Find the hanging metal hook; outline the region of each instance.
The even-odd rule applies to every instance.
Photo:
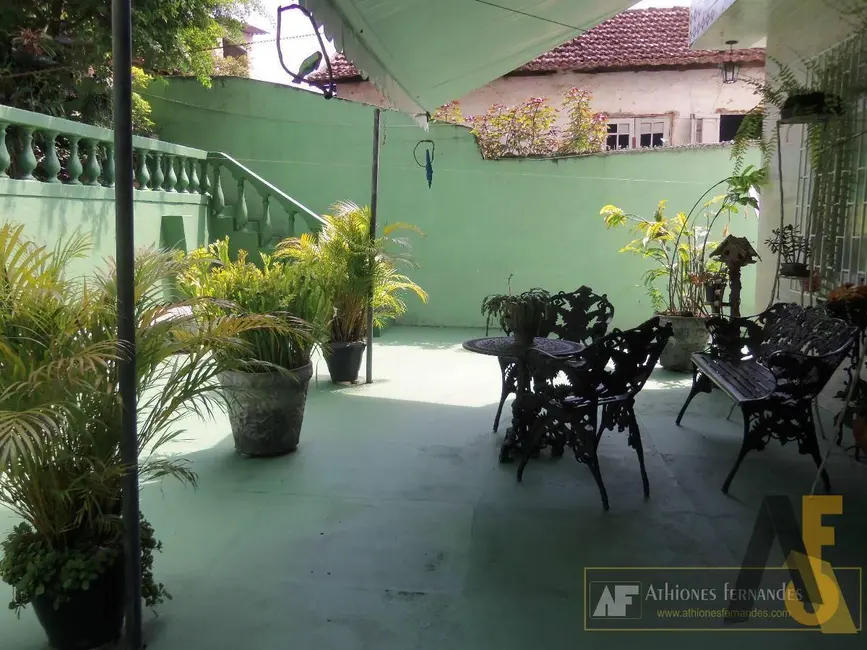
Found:
[[[291,76],[295,83],[307,85],[319,89],[323,94],[325,99],[329,99],[335,96],[336,90],[331,62],[314,16],[308,9],[298,4],[277,7],[277,26],[276,43],[279,62],[284,71]],[[284,61],[281,44],[282,38],[282,17],[283,13],[292,10],[298,10],[309,19],[319,44],[319,51],[315,52],[303,61],[298,72],[294,72],[288,68]],[[306,78],[319,67],[324,58],[328,75],[328,82],[316,82]]]
[[[431,140],[421,140],[416,145],[413,151],[413,155],[416,163],[425,169],[427,182],[429,189],[432,185],[433,171],[433,165],[435,153],[435,142]],[[420,146],[425,144],[429,144],[430,148],[425,150],[425,162],[423,165],[418,158],[418,150]]]

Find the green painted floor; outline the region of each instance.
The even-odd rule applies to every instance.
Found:
[[[727,422],[728,403],[719,395],[697,397],[680,430],[672,424],[688,385],[688,378],[658,371],[640,396],[639,413],[652,492],[650,501],[643,500],[637,461],[622,435],[606,434],[600,453],[612,510],[604,513],[590,472],[570,458],[533,460],[521,485],[515,482],[514,467],[496,463],[500,436],[490,432],[500,380],[496,360],[462,351],[459,341],[484,334],[476,330],[393,328],[376,342],[374,385],[333,388],[323,363],[311,388],[301,446],[295,455],[258,461],[234,456],[228,422],[190,423],[189,439],[172,450],[189,456],[201,478],[198,491],[169,484],[143,486],[142,506],[166,546],[155,568],[175,598],[145,622],[151,650],[488,650],[663,647],[744,648],[864,648],[863,639],[818,634],[584,633],[582,576],[586,565],[718,566],[739,564],[763,494],[786,494],[797,497],[811,489],[813,464],[791,446],[774,445],[747,458],[727,497],[719,489],[741,444],[739,414]],[[844,498],[845,516],[835,518],[837,543],[827,558],[838,564],[864,565],[867,554],[867,470],[840,458],[829,465],[833,482]],[[30,610],[20,618],[2,609],[0,616],[0,649],[33,650],[44,648],[43,634]],[[14,524],[11,514],[0,512],[0,531]]]

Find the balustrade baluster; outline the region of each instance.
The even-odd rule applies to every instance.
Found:
[[[113,187],[115,183],[115,166],[114,147],[113,143],[106,143],[103,145],[105,156],[105,164],[103,170],[103,184],[107,187]]]
[[[162,169],[162,153],[157,150],[154,154],[154,172],[152,175],[152,182],[151,187],[155,190],[163,190],[164,175]]]
[[[199,182],[200,184],[198,173],[198,161],[195,159],[190,159],[190,181],[188,191],[189,193],[194,194],[199,192]]]
[[[289,229],[288,236],[293,238],[295,235],[295,222],[297,215],[296,211],[289,213],[288,228]]]
[[[151,178],[150,172],[148,166],[148,152],[144,150],[137,151],[138,159],[138,169],[137,178],[140,190],[148,190],[149,188],[148,184]]]
[[[98,185],[101,172],[100,165],[98,159],[98,141],[89,138],[86,142],[86,157],[84,167],[84,172],[81,177],[83,184],[90,186]]]
[[[9,151],[6,144],[6,130],[8,126],[8,123],[0,122],[0,178],[4,177],[8,177],[7,171],[11,164],[11,159]]]
[[[222,189],[221,174],[221,169],[219,164],[214,164],[214,172],[213,191],[211,201],[211,210],[213,216],[218,217],[221,215],[225,206],[225,197]]]
[[[238,182],[238,196],[235,214],[235,231],[245,229],[248,222],[248,210],[245,197],[245,179],[242,175]]]
[[[71,185],[81,185],[80,178],[83,172],[83,167],[79,155],[79,144],[80,136],[70,135],[68,137],[70,148],[70,153],[66,171],[69,177],[67,183]]]
[[[186,171],[187,165],[187,159],[184,157],[178,157],[179,171],[179,175],[177,181],[177,191],[181,193],[185,193],[189,184],[189,178]]]
[[[259,237],[259,242],[260,246],[265,246],[270,242],[272,235],[272,229],[269,203],[270,197],[267,193],[262,196],[263,205],[262,210],[262,217],[260,222]]]
[[[55,131],[46,131],[42,132],[44,152],[44,157],[41,166],[42,171],[46,174],[46,183],[60,183],[58,175],[62,168],[62,166],[57,155],[56,144],[56,139],[59,133]]]
[[[19,126],[19,147],[16,158],[16,167],[18,174],[17,178],[20,180],[35,180],[32,173],[36,168],[38,163],[33,150],[33,128],[26,126]]]
[[[165,191],[170,192],[175,192],[175,187],[177,183],[177,176],[175,172],[174,156],[166,154],[166,168]]]
[[[201,185],[200,190],[202,194],[207,194],[210,192],[212,185],[210,180],[209,171],[209,166],[207,160],[201,160]]]

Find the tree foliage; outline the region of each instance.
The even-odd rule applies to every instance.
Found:
[[[562,110],[548,104],[548,97],[533,97],[511,107],[500,104],[492,105],[484,114],[464,117],[458,102],[450,102],[436,111],[433,116],[434,120],[470,126],[484,158],[492,159],[511,157],[546,156],[593,153],[604,150],[606,134],[606,116],[602,113],[594,112],[591,107],[592,96],[589,91],[577,88],[570,88],[562,94]],[[557,124],[566,121],[562,127]]]
[[[26,2],[0,2],[0,103],[46,114],[65,117],[103,126],[111,125],[111,4],[105,0],[30,0]],[[207,85],[214,70],[213,50],[218,46],[219,38],[239,39],[244,18],[252,9],[262,10],[261,0],[136,0],[133,21],[133,56],[135,64],[150,74],[176,74],[194,76]]]

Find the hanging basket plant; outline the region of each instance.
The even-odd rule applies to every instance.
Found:
[[[808,264],[811,253],[810,246],[798,227],[790,224],[772,231],[772,237],[766,240],[766,244],[774,254],[779,256],[779,276],[783,278],[810,279],[812,274]]]
[[[780,110],[780,118],[782,122],[795,123],[801,122],[806,123],[820,119],[840,116],[843,112],[843,102],[840,96],[819,90],[805,90],[798,92],[794,92],[786,98]]]

